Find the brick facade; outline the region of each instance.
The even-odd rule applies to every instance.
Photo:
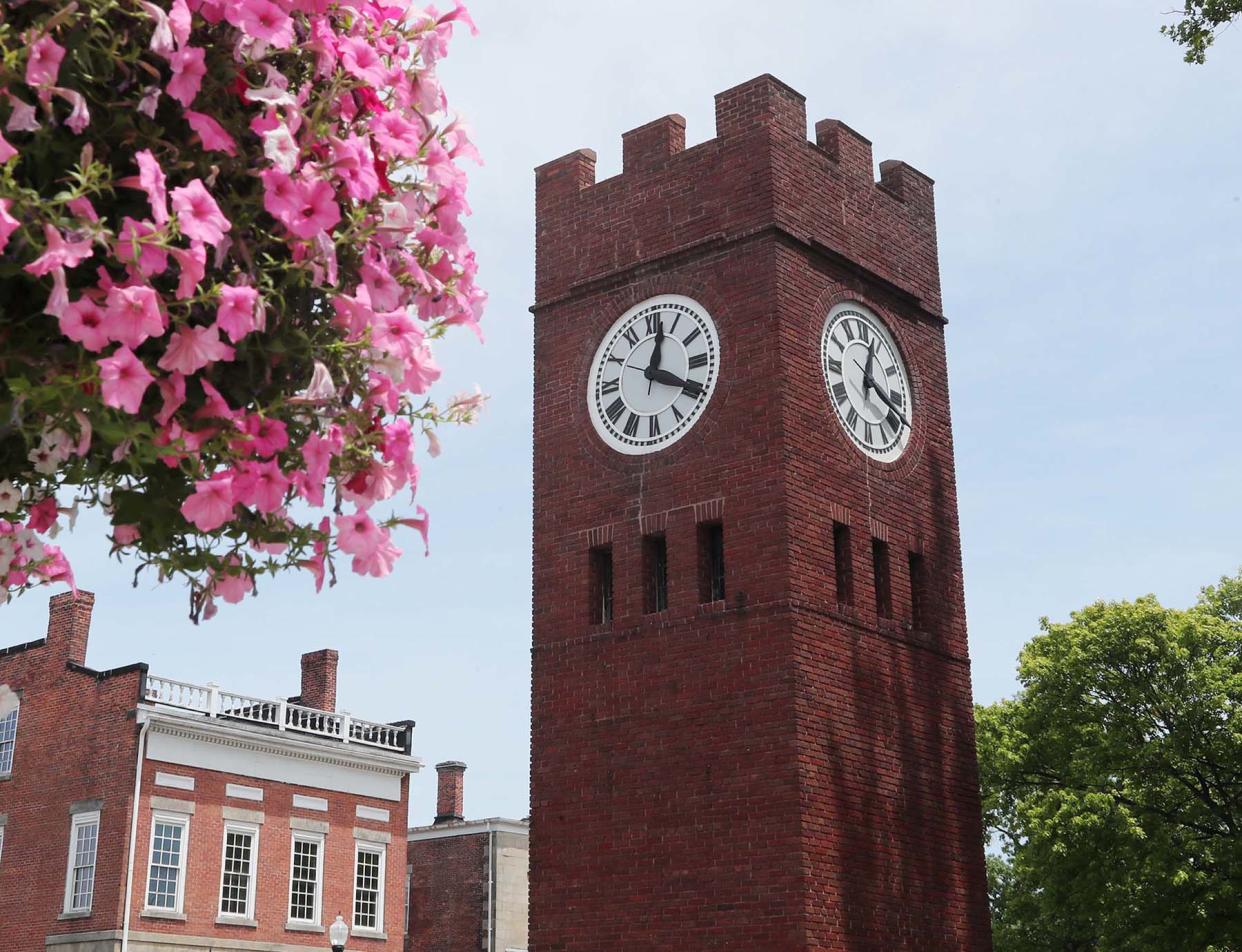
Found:
[[[838,121],[821,121],[809,143],[803,97],[767,75],[717,96],[717,138],[684,150],[684,121],[669,116],[623,136],[624,173],[596,184],[591,152],[575,152],[537,170],[534,595],[531,905],[531,952],[718,949],[982,952],[990,948],[931,179],[900,162],[884,162],[875,183],[869,142]],[[704,416],[681,442],[649,457],[623,457],[606,449],[593,433],[584,400],[589,362],[604,331],[626,309],[655,294],[688,294],[708,309],[721,333],[720,381]],[[873,463],[856,451],[833,417],[820,368],[819,337],[828,309],[842,300],[858,300],[884,318],[907,361],[914,390],[915,428],[905,454],[894,464]],[[640,577],[642,532],[658,522],[668,545],[668,609],[644,616]],[[708,517],[724,524],[726,600],[700,605],[699,525]],[[612,543],[614,618],[609,624],[588,624],[588,549],[602,540]],[[849,524],[853,605],[836,601],[833,522]],[[891,619],[876,612],[871,539],[885,540],[891,560]],[[914,625],[909,555],[919,556],[926,580],[919,630]]]
[[[93,595],[54,595],[47,638],[0,650],[0,684],[17,693],[20,705],[12,774],[0,780],[0,823],[5,827],[0,866],[0,920],[7,924],[5,952],[35,952],[51,947],[71,952],[115,952],[123,938],[131,830],[136,835],[129,923],[130,952],[162,952],[173,945],[188,952],[220,948],[277,952],[327,948],[325,929],[339,911],[352,920],[356,845],[359,841],[385,853],[382,926],[371,935],[354,934],[347,948],[353,952],[399,952],[404,943],[404,923],[408,774],[419,766],[407,751],[381,750],[288,729],[261,726],[237,716],[208,717],[151,700],[151,677],[144,664],[98,673],[84,666]],[[158,815],[188,819],[179,910],[146,909],[153,818]],[[225,822],[257,830],[252,916],[220,921]],[[90,912],[64,913],[71,810],[98,809],[100,825]],[[291,849],[294,828],[324,840],[319,923],[307,925],[289,922]],[[304,658],[302,694],[335,705],[336,651],[321,651]],[[136,826],[130,828],[140,747],[143,753]],[[245,700],[248,706],[273,711],[282,703]],[[317,726],[330,707],[310,716]]]

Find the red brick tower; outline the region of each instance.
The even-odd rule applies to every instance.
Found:
[[[803,96],[764,75],[716,97],[717,138],[686,150],[682,118],[668,116],[624,135],[624,173],[596,184],[593,152],[578,151],[538,168],[535,333],[535,449],[531,952],[730,949],[871,951],[990,950],[937,250],[931,180],[902,162],[884,162],[875,183],[869,142],[835,119],[818,123],[809,143]]]

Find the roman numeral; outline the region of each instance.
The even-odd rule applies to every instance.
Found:
[[[617,392],[619,389],[619,378],[607,381],[603,381],[601,388],[601,393],[605,395]]]
[[[848,320],[842,322],[842,326],[846,334],[847,340],[852,341],[856,338],[851,328],[851,322]]]
[[[856,427],[857,422],[861,419],[855,409],[851,406],[847,415],[846,422],[849,428],[853,431]]]
[[[694,356],[689,359],[688,366],[691,369],[695,369],[705,367],[708,363],[708,356],[705,352]]]
[[[637,433],[639,420],[639,416],[632,411],[624,427],[624,434],[628,437],[634,437]]]
[[[864,423],[865,433],[864,439],[868,444],[872,443],[872,424],[868,422],[869,423]]]
[[[618,396],[607,408],[605,412],[610,422],[615,424],[625,409],[623,400]]]
[[[886,375],[890,378],[896,377],[899,375],[899,371],[896,365],[888,367],[885,370]]]
[[[829,357],[827,362],[829,371],[830,373],[834,373],[838,375],[842,375],[842,361]]]
[[[889,428],[896,419],[890,410],[889,416],[878,424],[882,444],[885,445],[893,441],[893,435],[889,433]]]
[[[658,311],[654,313],[646,315],[645,320],[646,333],[653,335],[661,328],[661,315]]]
[[[648,418],[648,438],[654,438],[661,435],[661,430],[658,417],[658,414],[654,414]]]
[[[693,380],[686,380],[683,389],[683,393],[697,400],[703,393],[703,386],[700,382]]]
[[[869,343],[871,338],[870,331],[866,324],[858,322],[859,339],[864,343]]]
[[[692,332],[683,339],[683,345],[688,346],[701,335],[701,330],[696,327]]]
[[[903,397],[902,393],[896,390],[890,390],[888,395],[892,402],[898,405],[899,407],[903,405]]]
[[[684,417],[675,404],[670,407],[671,409],[676,421],[680,423]]]
[[[843,381],[833,384],[832,391],[833,395],[839,405],[845,405],[848,401],[848,396],[846,387]]]
[[[607,359],[608,361],[618,363],[616,364],[624,365],[624,361],[622,359],[615,356],[609,356]]]
[[[899,417],[894,412],[890,410],[885,422],[894,431],[894,435],[899,434],[901,430],[901,422]],[[885,440],[889,439],[887,436]]]
[[[674,320],[668,332],[670,334],[674,333],[679,322],[680,318],[680,313],[674,312]]]
[[[843,352],[844,348],[844,344],[834,335],[830,335],[830,341],[839,353]]]
[[[632,325],[623,334],[625,340],[629,343],[631,348],[635,347],[639,341],[638,333]]]

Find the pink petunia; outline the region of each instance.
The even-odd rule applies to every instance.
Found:
[[[236,343],[258,328],[260,323],[257,314],[258,291],[253,287],[224,285],[220,289],[220,301],[217,311],[217,323],[232,342]]]
[[[252,578],[244,573],[226,573],[213,576],[211,586],[212,592],[220,597],[227,603],[236,604],[242,601],[245,596],[253,591],[254,584]]]
[[[64,125],[76,134],[81,134],[90,123],[90,116],[85,97],[77,91],[61,87],[53,86],[50,91],[70,104],[71,112],[65,121]]]
[[[186,396],[186,384],[184,375],[175,372],[157,382],[163,403],[156,417],[157,424],[164,427],[180,407],[184,404]]]
[[[80,196],[72,199],[66,203],[68,209],[76,216],[84,219],[95,224],[99,221],[99,217],[90,200],[84,196]]]
[[[17,149],[0,134],[0,164],[6,163],[19,154]]]
[[[425,550],[425,555],[429,555],[429,515],[425,509],[421,505],[416,508],[417,518],[399,520],[400,524],[416,530],[421,535]]]
[[[170,252],[180,268],[179,280],[176,294],[177,300],[184,300],[194,295],[205,273],[206,252],[202,242],[193,242],[189,249],[172,248]]]
[[[387,530],[383,530],[383,537],[379,545],[373,551],[355,556],[351,564],[352,571],[360,575],[367,575],[378,578],[385,577],[391,573],[397,559],[402,554],[402,550],[392,543]]]
[[[182,503],[180,510],[185,518],[203,532],[212,532],[227,522],[231,518],[234,506],[233,475],[226,473],[220,473],[206,480],[196,481],[195,492]]]
[[[381,545],[387,535],[386,531],[375,524],[366,511],[360,510],[351,515],[338,515],[335,520],[338,547],[344,552],[355,555],[370,555]]]
[[[65,54],[65,49],[61,46],[49,35],[44,35],[31,46],[25,77],[27,85],[34,87],[45,87],[55,84],[61,63]]]
[[[149,222],[140,222],[126,215],[116,242],[115,252],[118,259],[136,269],[143,277],[150,277],[161,273],[168,268],[168,255],[157,242],[144,240],[158,231],[157,227]]]
[[[47,246],[46,252],[23,269],[34,276],[42,276],[60,268],[73,268],[93,254],[90,239],[74,242],[66,242],[58,229],[50,224],[45,224],[44,229]]]
[[[149,338],[162,336],[166,326],[164,316],[160,309],[158,292],[149,287],[136,285],[127,287],[112,287],[107,294],[105,331],[109,338],[131,348],[136,347]]]
[[[88,350],[99,353],[107,346],[109,339],[105,331],[106,313],[95,301],[87,297],[83,297],[67,305],[59,319],[59,325],[62,333],[70,339],[80,343]]]
[[[228,20],[248,35],[264,40],[278,49],[284,49],[292,45],[294,38],[293,24],[291,18],[278,6],[270,0],[241,0],[226,6],[225,15]]]
[[[109,357],[98,361],[102,384],[103,398],[105,405],[123,410],[132,414],[138,413],[144,394],[155,378],[128,347],[121,346]]]
[[[129,545],[137,541],[141,538],[141,533],[137,524],[120,524],[113,527],[113,533],[112,537],[115,544],[119,546]]]
[[[218,245],[231,228],[231,224],[222,213],[214,199],[207,190],[201,179],[194,179],[185,186],[173,189],[171,195],[173,210],[177,216],[181,233],[192,240],[201,241],[207,244]]]
[[[215,119],[203,113],[187,109],[184,114],[190,126],[199,136],[204,149],[220,151],[230,156],[237,156],[237,146],[235,141]]]
[[[371,43],[360,37],[347,37],[338,43],[341,64],[347,72],[367,83],[374,88],[381,89],[389,85],[388,78],[391,71],[384,63],[379,54]]]
[[[286,448],[289,442],[287,428],[283,421],[252,414],[246,418],[244,430],[249,438],[248,443],[251,453],[258,457],[270,457]]]
[[[186,107],[191,105],[198,93],[206,73],[205,60],[205,51],[201,48],[185,47],[173,53],[168,60],[174,76],[166,85],[165,92]]]
[[[322,180],[298,183],[300,201],[293,215],[283,220],[291,232],[298,237],[307,239],[315,237],[320,231],[330,231],[341,220],[341,212],[331,185]]]
[[[10,93],[6,94],[12,109],[10,116],[5,125],[5,131],[19,131],[32,132],[40,128],[35,105],[27,103]]]
[[[391,155],[409,158],[417,158],[422,145],[423,135],[422,129],[395,112],[385,112],[371,117],[370,126],[375,142]]]
[[[332,169],[343,181],[346,193],[352,198],[361,201],[368,201],[379,192],[379,182],[375,171],[374,160],[366,140],[358,136],[351,136],[344,140],[332,137]]]
[[[246,462],[239,465],[233,483],[235,500],[245,505],[252,506],[264,513],[274,512],[283,505],[284,498],[290,487],[290,480],[284,476],[277,461],[273,459],[261,462]]]
[[[0,199],[0,253],[6,247],[13,232],[20,227],[21,222],[11,215],[12,199]]]
[[[234,349],[220,340],[217,327],[213,325],[196,327],[182,326],[171,337],[166,351],[157,364],[160,369],[189,375],[217,361],[231,361],[235,355]]]
[[[294,180],[287,174],[276,168],[270,168],[263,171],[260,176],[264,189],[264,208],[274,217],[282,221],[295,215],[301,198],[300,192]]]
[[[169,24],[174,37],[178,45],[183,46],[188,42],[192,23],[191,12],[185,0],[174,0],[169,15]]]
[[[161,167],[151,151],[143,149],[134,156],[139,169],[138,186],[146,191],[152,210],[152,218],[158,225],[167,222],[169,216],[167,203],[166,180]]]

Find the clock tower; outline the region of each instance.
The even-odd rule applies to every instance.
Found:
[[[836,119],[819,122],[809,142],[803,96],[766,74],[716,97],[716,138],[686,150],[683,119],[670,115],[623,135],[623,173],[596,183],[594,153],[578,150],[537,169],[531,891],[531,952],[697,952],[703,950],[922,952],[990,949],[932,181],[901,161],[882,162],[875,182],[870,142]]]

